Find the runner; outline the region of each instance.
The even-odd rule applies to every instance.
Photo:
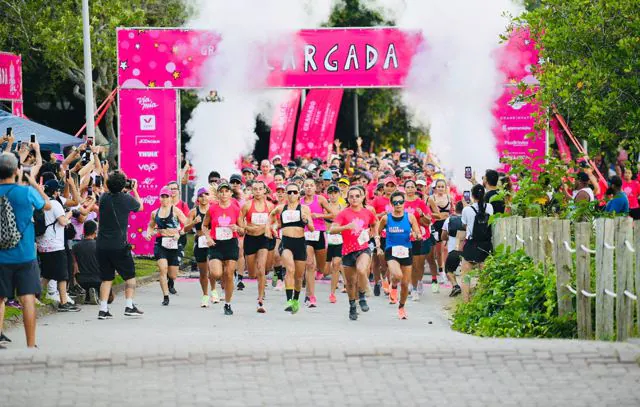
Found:
[[[257,313],[265,313],[264,302],[264,298],[266,282],[266,277],[265,272],[268,253],[272,239],[265,236],[265,231],[269,215],[273,209],[273,205],[265,199],[266,186],[264,182],[257,180],[252,185],[253,198],[245,203],[241,210],[240,223],[246,232],[244,240],[244,249],[246,256],[250,278],[257,278],[258,284],[258,298]]]
[[[310,231],[314,231],[314,225],[311,221],[311,213],[307,207],[300,204],[300,187],[293,182],[286,186],[287,203],[278,206],[271,212],[265,235],[271,239],[273,235],[273,226],[279,224],[281,228],[282,235],[279,250],[282,263],[286,269],[285,284],[287,303],[286,311],[294,314],[299,311],[299,296],[301,291],[307,256],[305,236],[305,225]]]
[[[329,272],[331,276],[331,286],[329,298],[330,303],[336,303],[337,299],[335,295],[335,292],[338,286],[339,274],[343,274],[342,267],[342,252],[343,240],[341,234],[334,234],[328,233],[327,236],[328,245],[326,262],[328,263],[324,268],[329,268]],[[334,213],[338,213],[344,209],[347,205],[341,203],[340,189],[337,185],[333,184],[328,186],[327,191],[329,198],[329,205]],[[333,223],[333,219],[326,219],[327,229]]]
[[[199,271],[199,276],[202,292],[201,307],[208,307],[209,301],[214,304],[219,303],[219,296],[215,287],[216,281],[209,269],[208,264],[208,250],[207,237],[202,231],[202,225],[204,218],[209,210],[209,202],[210,196],[207,188],[200,188],[197,192],[197,205],[189,213],[189,222],[185,227],[186,232],[195,229],[194,250],[194,255]],[[209,283],[212,288],[209,295]]]
[[[281,242],[281,230],[278,234],[273,235],[274,245],[274,274],[272,278],[272,285],[276,291],[282,291],[284,288],[284,268],[282,265],[279,249]],[[276,188],[275,201],[276,205],[283,205],[287,203],[286,185],[282,184],[278,184]]]
[[[377,221],[375,215],[369,210],[364,207],[365,194],[357,186],[349,189],[347,196],[349,206],[341,211],[334,220],[330,230],[331,234],[341,233],[343,240],[342,257],[349,298],[349,319],[357,320],[356,298],[358,298],[360,307],[363,312],[369,311],[369,307],[366,301],[365,294],[366,290],[362,287],[358,291],[358,282],[359,276],[367,280],[371,259],[371,251],[369,247],[370,233],[372,234],[376,243],[376,248],[380,248],[380,238],[378,234]]]
[[[452,290],[449,296],[454,297],[461,293],[461,289],[457,281],[455,273],[459,266],[461,261],[462,245],[462,241],[464,241],[465,233],[461,217],[464,206],[463,201],[458,201],[455,206],[455,214],[449,217],[445,222],[442,229],[443,237],[448,243],[448,253],[445,265],[445,271],[448,279],[452,286]]]
[[[183,213],[172,202],[172,191],[167,187],[163,187],[160,192],[160,207],[152,212],[145,239],[151,240],[152,236],[156,236],[154,248],[154,256],[157,262],[160,274],[160,286],[164,297],[162,303],[163,306],[169,306],[169,293],[168,278],[175,280],[180,263],[179,245],[178,241],[181,235],[182,227],[179,225],[187,223],[187,219]]]
[[[425,260],[426,256],[431,250],[430,230],[431,218],[431,211],[424,201],[417,194],[417,183],[411,179],[404,182],[405,195],[405,205],[406,211],[417,219],[420,225],[421,239],[412,241],[412,247],[413,263],[411,279],[412,290],[411,294],[414,301],[418,301],[423,292],[423,278],[425,267]]]
[[[203,234],[207,236],[208,246],[209,268],[215,280],[223,278],[225,295],[224,315],[233,315],[231,303],[234,287],[234,273],[239,255],[238,237],[244,234],[244,230],[240,226],[240,208],[231,201],[231,186],[227,183],[221,183],[218,187],[218,204],[211,204],[202,225]]]
[[[372,203],[376,215],[378,219],[385,217],[387,213],[390,213],[393,209],[390,203],[390,197],[397,189],[397,183],[394,177],[387,177],[382,182],[384,186],[383,194],[375,197]],[[387,264],[383,254],[374,255],[374,265],[373,269],[374,275],[374,295],[379,297],[381,286],[386,296],[389,292],[389,284],[386,273],[387,269]],[[383,229],[380,235],[382,248],[385,246],[385,233]]]
[[[188,205],[180,199],[180,188],[178,182],[172,181],[166,185],[171,192],[172,204],[183,213],[185,220],[190,212]],[[185,249],[187,242],[187,235],[182,231],[178,241],[178,262],[181,263],[185,254]],[[169,276],[168,285],[170,294],[175,295],[177,292],[174,287],[175,283],[175,277]],[[180,222],[180,229],[184,228],[184,223]]]
[[[307,252],[306,269],[306,289],[305,304],[310,308],[315,308],[317,305],[317,300],[315,296],[315,290],[316,270],[324,274],[327,254],[325,235],[326,228],[325,219],[334,219],[335,215],[325,196],[316,195],[316,184],[315,180],[311,178],[307,178],[304,183],[305,196],[301,201],[302,205],[307,206],[310,211],[314,226],[313,231],[309,230],[305,231],[306,248]]]
[[[388,267],[391,277],[392,285],[389,296],[390,303],[395,304],[398,300],[397,284],[400,280],[401,288],[401,292],[399,302],[398,315],[400,319],[407,319],[405,307],[409,285],[411,279],[413,262],[412,257],[412,238],[418,241],[422,239],[422,234],[418,222],[414,216],[406,212],[404,208],[405,202],[405,195],[401,192],[394,192],[391,196],[391,203],[393,207],[392,213],[388,214],[380,220],[379,228],[386,231],[386,243],[384,252]]]
[[[451,209],[451,200],[447,191],[447,185],[445,179],[436,179],[434,186],[434,194],[429,197],[428,203],[432,211],[434,220],[433,226],[435,242],[432,255],[437,267],[431,269],[431,281],[432,293],[439,293],[438,273],[443,269],[446,256],[446,248],[442,239],[441,233],[443,224],[448,217]]]

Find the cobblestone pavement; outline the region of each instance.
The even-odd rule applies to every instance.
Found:
[[[146,315],[133,321],[122,316],[124,301],[120,296],[112,306],[113,320],[97,321],[97,307],[85,305],[80,313],[51,315],[38,322],[38,351],[24,350],[24,338],[20,327],[6,332],[15,342],[0,352],[0,406],[21,406],[30,403],[46,406],[177,405],[271,406],[276,405],[360,405],[533,406],[640,406],[640,347],[630,343],[610,343],[590,341],[478,339],[451,331],[443,307],[447,303],[446,293],[425,295],[420,303],[407,303],[409,320],[397,320],[395,307],[386,303],[384,297],[370,298],[371,311],[355,322],[348,320],[346,296],[340,295],[337,304],[328,304],[328,284],[317,284],[319,308],[302,310],[294,316],[284,312],[284,294],[268,289],[266,314],[255,313],[256,283],[234,296],[234,316],[224,317],[221,304],[199,309],[199,284],[194,281],[179,281],[169,307],[159,306],[162,299],[157,283],[139,289],[136,302]]]

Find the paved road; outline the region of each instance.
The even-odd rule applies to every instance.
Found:
[[[427,294],[420,303],[408,303],[409,320],[399,321],[394,308],[381,297],[371,299],[371,311],[355,322],[348,320],[346,297],[340,295],[338,304],[327,303],[328,284],[318,284],[319,308],[312,310],[304,309],[295,316],[284,312],[284,293],[268,291],[266,315],[255,313],[256,283],[234,297],[234,317],[225,317],[220,305],[199,309],[199,287],[196,281],[179,281],[169,307],[160,307],[161,297],[157,283],[139,289],[136,301],[146,316],[133,321],[122,316],[123,299],[118,297],[112,308],[113,320],[97,321],[97,306],[84,306],[80,313],[51,315],[38,322],[38,351],[23,350],[24,339],[19,327],[8,332],[14,343],[0,354],[0,406],[16,406],[34,402],[40,405],[152,405],[159,406],[223,404],[227,406],[262,405],[408,405],[493,406],[498,405],[543,406],[636,406],[640,405],[640,368],[637,363],[640,347],[632,344],[568,341],[478,339],[451,331],[443,307],[447,303],[446,294]]]

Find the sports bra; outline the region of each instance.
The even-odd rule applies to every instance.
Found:
[[[288,204],[285,204],[281,213],[280,214],[280,220],[283,228],[288,227],[296,227],[305,228],[306,224],[302,220],[302,215],[301,204],[298,204],[297,208],[292,210],[288,208]],[[292,220],[288,219],[288,222],[285,222],[285,212],[287,212],[287,217],[291,216],[298,219]],[[295,215],[297,211],[297,216]]]
[[[200,215],[201,221],[197,223],[194,225],[194,229],[199,232],[202,228],[202,224],[206,215],[206,213],[204,213],[200,212],[199,207],[197,204],[195,208],[196,212],[196,217]]]
[[[436,201],[436,206],[439,208],[440,212],[445,212],[449,213],[450,211],[450,203],[451,203],[449,198],[447,195],[447,203],[444,207],[440,207]],[[435,196],[434,198],[434,203],[435,201]]]
[[[160,217],[160,207],[157,211],[155,217],[155,221],[157,229],[172,229],[179,228],[180,224],[177,218],[173,213],[173,204],[170,209],[170,214],[166,217]],[[163,237],[161,235],[157,235],[157,240],[159,240]]]

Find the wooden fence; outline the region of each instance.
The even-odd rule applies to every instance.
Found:
[[[493,227],[493,238],[495,247],[501,244],[516,249],[524,248],[528,256],[545,265],[545,273],[549,270],[549,264],[554,264],[556,271],[556,287],[559,314],[564,315],[573,311],[575,302],[579,338],[590,339],[594,337],[591,311],[595,309],[595,338],[599,340],[614,340],[623,341],[637,332],[634,325],[640,318],[640,303],[636,295],[640,290],[640,221],[633,222],[631,218],[599,219],[592,223],[576,223],[572,225],[570,221],[551,218],[524,218],[516,216],[497,219]],[[592,261],[595,257],[595,282],[592,281]]]

